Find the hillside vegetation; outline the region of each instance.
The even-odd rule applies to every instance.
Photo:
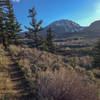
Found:
[[[94,96],[94,97],[91,98],[91,100],[92,100],[92,98],[95,98],[95,99],[93,99],[94,100],[97,98],[95,97],[97,93],[97,91],[96,91],[96,86],[98,86],[97,82],[98,83],[96,78],[92,70],[90,70],[88,71],[85,68],[82,68],[78,66],[73,67],[70,63],[71,63],[70,60],[67,61],[68,58],[64,57],[64,56],[59,56],[59,55],[56,55],[51,53],[48,53],[44,51],[40,51],[40,50],[38,50],[35,48],[35,49],[32,49],[27,47],[14,46],[12,45],[12,46],[11,45],[9,49],[10,49],[10,51],[13,57],[16,60],[16,63],[17,65],[22,70],[23,74],[25,76],[26,80],[28,80],[29,83],[31,88],[30,91],[34,94],[35,93],[36,99],[38,97],[38,95],[40,95],[40,93],[38,94],[39,91],[43,91],[38,89],[39,89],[45,88],[44,92],[41,93],[44,93],[45,91],[49,91],[48,89],[49,89],[49,82],[53,77],[54,81],[52,80],[53,82],[56,82],[56,80],[58,80],[58,82],[60,82],[60,80],[62,80],[62,77],[65,80],[61,81],[62,83],[51,83],[50,87],[51,86],[50,91],[55,91],[55,92],[58,92],[59,91],[61,93],[62,90],[53,90],[54,88],[51,87],[55,87],[55,89],[60,88],[60,86],[64,86],[63,88],[65,89],[69,87],[65,87],[65,85],[64,84],[67,84],[67,81],[68,81],[69,84],[70,84],[70,86],[74,88],[80,89],[80,92],[78,91],[75,96],[77,96],[76,99],[78,98],[78,95],[79,95],[79,98],[81,98],[82,93],[81,92],[86,93],[86,94],[83,95],[86,95],[84,96],[85,99],[87,100],[90,100],[89,98],[89,94],[88,96],[87,99],[86,98],[85,96],[87,96],[88,92],[86,93],[86,91],[84,87],[84,84],[88,86],[86,86],[86,89],[90,89],[89,91],[91,91],[90,95],[93,95],[94,93],[93,91],[96,91],[95,93],[96,93]],[[41,94],[41,95],[44,95],[48,97],[46,97],[43,99],[48,98],[49,99],[48,96],[46,94]],[[58,87],[55,87],[56,84],[58,84]],[[44,87],[39,87],[39,86],[43,85]],[[41,83],[42,81],[47,83]],[[48,94],[48,95],[54,95],[54,94]],[[67,100],[68,97],[67,96],[65,100]],[[92,91],[91,89],[95,89],[95,90]],[[73,82],[73,84],[71,84],[70,82]],[[42,77],[44,80],[41,80]],[[56,95],[60,95],[60,94],[56,94]],[[74,83],[74,82],[77,82],[77,83]],[[45,87],[45,85],[47,85],[47,86]],[[69,94],[69,95],[72,95],[72,94]],[[75,79],[76,81],[74,81]],[[38,86],[38,84],[40,85]],[[62,85],[60,85],[60,84],[62,84]],[[83,92],[84,90],[85,92]],[[93,92],[93,94],[91,94]],[[61,95],[63,95],[62,93]],[[55,78],[58,78],[58,79]],[[52,93],[52,92],[49,92]],[[37,91],[38,90],[38,92]]]
[[[48,30],[46,30],[46,35],[45,37],[39,34],[44,28],[41,27],[43,21],[41,20],[38,21],[36,15],[37,14],[35,8],[29,9],[29,16],[27,16],[31,19],[29,23],[31,25],[29,26],[25,26],[25,27],[28,31],[29,34],[25,33],[25,37],[21,38],[18,34],[21,30],[20,25],[18,22],[14,13],[13,6],[11,0],[10,0],[3,1],[4,4],[0,6],[0,100],[99,100],[100,98],[100,42],[98,42],[98,45],[94,47],[95,43],[94,41],[84,37],[83,35],[80,37],[79,33],[75,36],[71,38],[63,39],[59,40],[55,40],[55,36],[53,33],[52,27],[48,27]],[[70,21],[69,21],[75,32],[77,29],[77,27],[80,31],[80,26]],[[90,38],[94,37],[94,33],[92,33]],[[84,35],[88,37],[88,32]],[[68,24],[66,21],[66,25]],[[76,26],[75,30],[74,26]],[[0,3],[2,2],[1,0]]]
[[[84,100],[99,100],[95,98],[99,97],[97,95],[97,87],[99,83],[97,78],[95,76],[94,71],[90,70],[88,71],[84,68],[82,68],[78,66],[73,67],[71,64],[71,60],[67,60],[70,58],[65,58],[67,57],[57,55],[43,51],[38,50],[35,48],[33,49],[28,47],[27,45],[22,47],[20,46],[11,45],[9,48],[9,51],[5,51],[3,47],[1,45],[1,54],[0,69],[2,72],[1,74],[3,75],[0,79],[1,80],[0,87],[4,87],[5,89],[3,92],[3,94],[0,96],[3,98],[8,98],[3,100],[11,100],[11,99],[15,100],[19,98],[20,99],[25,100],[21,98],[27,98],[27,100],[31,100],[29,98],[39,99],[44,99],[44,100],[53,98],[54,100],[58,100],[58,98],[62,98],[60,100],[64,99],[67,100],[75,100],[79,99]],[[15,82],[12,80],[11,75],[9,70],[13,68],[15,68],[16,74],[19,69],[18,73],[20,75],[16,76],[13,73]],[[21,77],[25,78],[25,79],[28,83],[28,88],[24,87],[23,81],[24,80],[20,79]],[[28,93],[26,96],[26,92],[24,95],[23,93],[19,94],[20,92],[18,91],[22,91],[22,87],[26,90],[24,91],[28,91]],[[21,82],[23,86],[20,87],[19,86],[15,89],[13,91],[13,88],[20,82]],[[4,78],[7,73],[6,79],[4,81]],[[20,70],[21,72],[20,74],[19,72]],[[17,81],[18,78],[19,81]],[[2,92],[1,89],[0,92]],[[5,93],[4,92],[7,92],[8,93]]]

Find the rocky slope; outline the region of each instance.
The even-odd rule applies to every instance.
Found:
[[[91,24],[90,26],[85,29],[85,31],[89,31],[96,32],[100,32],[100,20],[98,20],[92,23]]]

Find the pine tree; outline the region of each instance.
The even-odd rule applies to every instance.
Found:
[[[16,32],[20,32],[21,31],[20,26],[20,25],[16,19],[15,14],[14,16],[13,6],[10,0],[5,0],[5,3],[4,1],[2,5],[2,2],[0,2],[0,39],[1,41],[0,42],[4,45],[5,49],[7,49],[10,43],[14,40],[16,40]]]
[[[100,39],[97,43],[97,44],[94,49],[94,53],[93,58],[94,58],[93,63],[93,68],[97,68],[100,69]]]
[[[6,23],[7,31],[9,38],[9,43],[12,42],[13,39],[16,43],[16,37],[17,39],[16,34],[16,33],[21,31],[20,26],[20,25],[17,20],[14,13],[13,6],[10,0],[7,0],[7,19]]]
[[[6,13],[4,11],[4,6],[6,5],[2,5],[1,7],[0,5],[0,41],[3,45],[5,48],[6,50],[7,48],[7,39],[6,30],[7,28],[5,24],[7,19],[6,18]]]
[[[53,42],[55,37],[55,35],[51,33],[53,33],[51,26],[50,28],[49,26],[49,30],[48,28],[46,38],[47,44],[46,42],[48,49],[48,51],[54,53],[55,53],[56,49],[56,48]]]
[[[33,47],[37,47],[38,48],[43,42],[40,35],[37,33],[40,32],[42,30],[41,25],[43,21],[41,19],[38,23],[37,21],[35,17],[36,17],[36,12],[35,8],[31,8],[33,9],[29,9],[29,16],[27,17],[31,18],[31,23],[30,21],[31,29],[30,27],[26,27],[25,25],[25,28],[29,31],[30,35],[30,39],[34,40],[33,41]]]

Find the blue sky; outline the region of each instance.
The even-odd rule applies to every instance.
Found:
[[[100,18],[100,0],[13,0],[14,7],[15,13],[19,22],[22,24],[22,28],[24,29],[24,25],[29,25],[29,21],[30,21],[28,17],[27,19],[28,13],[28,9],[33,8],[31,7],[35,7],[37,12],[37,18],[38,20],[42,19],[44,21],[42,25],[45,26],[53,22],[54,21],[62,19],[67,19],[72,20],[76,22],[82,26],[86,26],[91,24],[90,23],[96,20],[99,20]]]

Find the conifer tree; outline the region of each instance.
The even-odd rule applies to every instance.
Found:
[[[7,0],[7,19],[6,23],[7,31],[9,38],[9,42],[13,42],[11,41],[14,40],[16,41],[16,33],[21,31],[20,26],[20,25],[17,20],[14,13],[13,6],[10,0]]]
[[[53,42],[55,37],[55,35],[54,35],[51,27],[49,27],[49,29],[47,31],[46,39],[47,43],[48,51],[54,53],[55,53],[56,49],[56,48]]]
[[[4,11],[4,6],[6,5],[2,5],[1,7],[0,5],[0,41],[3,45],[5,48],[6,50],[7,48],[7,39],[6,30],[7,28],[5,24],[6,20],[6,13]]]
[[[26,27],[25,25],[25,28],[29,31],[30,35],[30,39],[34,40],[33,41],[33,47],[37,47],[38,48],[43,42],[41,36],[37,33],[40,32],[42,30],[41,25],[43,21],[41,19],[38,23],[37,21],[35,17],[36,17],[36,12],[35,8],[31,8],[33,9],[29,9],[29,16],[27,17],[31,18],[31,22],[30,23],[31,27]]]
[[[17,32],[21,31],[20,26],[20,25],[16,19],[15,14],[14,16],[13,6],[10,0],[4,0],[2,4],[2,2],[0,2],[0,35],[1,41],[0,41],[4,46],[6,48],[7,50],[7,48],[12,41],[12,40],[16,40],[16,32]]]

